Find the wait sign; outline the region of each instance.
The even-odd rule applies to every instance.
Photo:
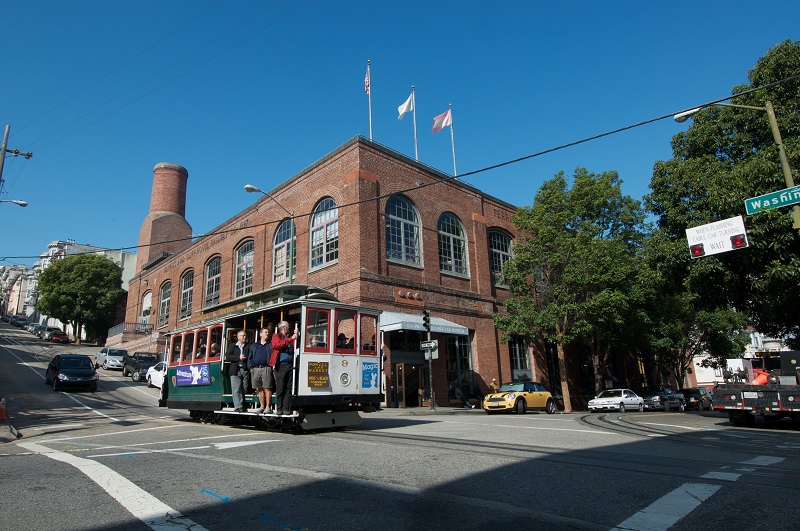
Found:
[[[742,215],[735,217],[687,229],[686,232],[691,258],[697,258],[743,248],[749,246]]]

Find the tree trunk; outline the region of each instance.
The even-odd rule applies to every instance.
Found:
[[[572,412],[571,401],[568,382],[568,377],[565,360],[564,348],[562,343],[560,340],[557,345],[557,353],[561,383],[562,394],[564,403],[564,412]]]

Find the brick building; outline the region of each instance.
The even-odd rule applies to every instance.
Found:
[[[427,401],[428,367],[418,343],[423,339],[422,309],[431,310],[433,338],[439,341],[439,357],[433,361],[433,384],[437,404],[447,404],[457,384],[465,393],[486,392],[492,377],[505,382],[513,377],[538,379],[557,391],[547,380],[547,368],[553,361],[545,348],[536,355],[522,339],[503,343],[492,319],[508,292],[496,282],[501,265],[509,258],[515,230],[511,219],[516,207],[360,136],[354,138],[264,195],[204,236],[191,241],[191,228],[184,218],[187,170],[175,164],[156,164],[150,213],[142,225],[137,273],[130,283],[126,322],[152,324],[154,333],[146,338],[120,335],[109,337],[109,344],[139,350],[171,330],[187,325],[190,318],[244,302],[255,293],[286,283],[309,284],[331,291],[343,302],[384,310],[381,322],[386,359],[385,368],[388,404],[412,406]],[[294,216],[295,238],[290,246],[291,212]],[[229,184],[246,198],[240,182]],[[290,253],[296,257],[291,267],[287,259]]]

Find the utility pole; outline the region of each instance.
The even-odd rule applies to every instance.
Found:
[[[4,162],[7,150],[8,139],[10,131],[10,125],[7,125],[5,129],[2,145],[0,147],[0,190],[2,190],[2,186],[4,181],[2,177],[3,173]],[[21,152],[17,149],[10,150],[10,152],[14,157],[21,155],[27,159],[31,158],[33,154],[30,152],[25,153]]]

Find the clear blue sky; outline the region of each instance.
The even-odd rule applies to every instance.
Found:
[[[154,164],[173,162],[189,169],[187,218],[196,235],[210,230],[259,198],[242,190],[248,182],[268,191],[356,135],[369,136],[368,102],[362,85],[368,58],[372,61],[373,140],[414,157],[412,115],[397,121],[397,110],[415,85],[420,161],[451,175],[450,129],[431,135],[432,118],[452,105],[458,172],[465,173],[725,97],[772,46],[786,39],[800,39],[800,1],[541,2],[284,0],[279,2],[218,0],[98,1],[30,0],[13,9],[7,4],[3,11],[3,74],[0,86],[0,126],[11,125],[9,147],[34,152],[33,159],[6,158],[2,199],[26,199],[29,208],[0,203],[0,258],[13,256],[0,264],[32,264],[51,240],[66,239],[110,248],[135,247],[141,222],[148,212]],[[647,193],[654,161],[671,158],[671,136],[690,125],[666,120],[466,178],[466,182],[517,206],[530,205],[540,184],[558,172],[584,167],[593,172],[618,170],[625,193],[640,199]]]

